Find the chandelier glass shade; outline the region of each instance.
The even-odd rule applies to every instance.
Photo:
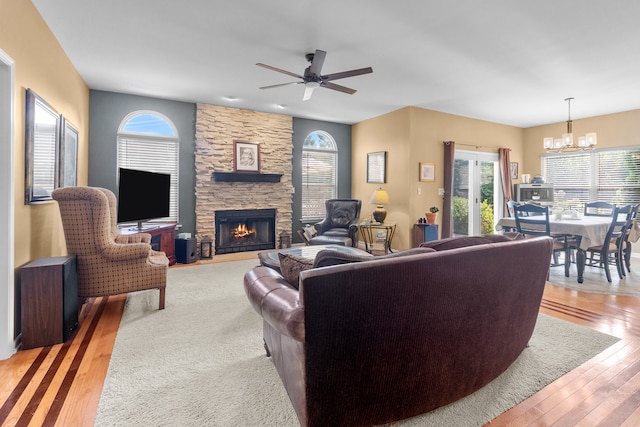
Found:
[[[562,134],[561,138],[547,137],[543,138],[543,143],[544,149],[548,152],[553,152],[557,153],[562,152],[584,150],[593,150],[597,144],[597,134],[594,132],[587,133],[583,136],[578,137],[577,145],[575,144],[572,129],[572,122],[570,114],[570,107],[571,101],[575,98],[567,98],[564,100],[568,102],[568,109],[567,132]]]

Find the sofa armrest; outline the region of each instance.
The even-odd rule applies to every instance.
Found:
[[[286,280],[276,271],[267,267],[256,267],[245,274],[244,281],[245,292],[253,308],[275,329],[281,333],[299,341],[304,341],[305,332],[304,325],[304,309],[300,306],[299,295],[298,291],[290,286]]]

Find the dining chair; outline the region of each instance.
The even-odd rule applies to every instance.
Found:
[[[584,216],[594,216],[611,217],[613,214],[613,210],[615,205],[610,203],[597,201],[598,202],[591,202],[585,203],[584,208]]]
[[[632,244],[630,240],[630,236],[633,228],[636,224],[638,212],[640,209],[640,204],[637,204],[631,208],[630,219],[629,223],[624,233],[623,242],[623,247],[622,249],[624,261],[623,272],[626,266],[627,271],[631,272],[630,268],[631,266],[631,260]]]
[[[510,200],[506,202],[507,208],[507,216],[510,217],[514,217],[515,215],[515,206],[519,205],[517,204],[519,203],[513,200]]]
[[[631,204],[620,207],[614,207],[612,219],[602,244],[585,249],[589,256],[585,265],[593,267],[604,268],[606,276],[608,282],[612,282],[610,270],[610,265],[615,265],[620,279],[626,276],[623,263],[623,243],[625,231],[630,223],[632,210]]]
[[[565,269],[565,276],[569,278],[569,273],[571,261],[571,235],[556,233],[551,233],[550,229],[549,210],[548,206],[542,206],[531,204],[524,204],[520,205],[516,204],[514,207],[514,213],[517,232],[523,235],[524,238],[529,238],[541,236],[549,236],[553,238],[553,261],[550,265],[551,267],[564,265]],[[558,257],[560,253],[564,253],[564,262],[560,263]]]

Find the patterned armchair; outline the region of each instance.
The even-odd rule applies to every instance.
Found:
[[[119,235],[116,225],[116,197],[110,190],[94,187],[68,187],[54,190],[52,196],[58,203],[63,224],[68,254],[77,256],[78,278],[78,293],[81,298],[112,295],[156,288],[160,290],[159,299],[159,309],[164,309],[165,301],[166,277],[169,261],[164,253],[152,250],[150,244],[150,235],[143,233],[127,236]]]

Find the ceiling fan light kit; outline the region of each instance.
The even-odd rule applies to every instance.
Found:
[[[322,67],[326,56],[326,52],[321,50],[316,50],[315,53],[309,53],[304,56],[310,64],[305,70],[303,75],[298,74],[261,63],[255,65],[301,79],[299,81],[272,85],[260,87],[260,89],[268,89],[296,84],[304,84],[305,90],[303,100],[310,99],[314,89],[320,87],[330,89],[349,94],[354,94],[356,90],[330,82],[331,81],[374,72],[371,67],[364,68],[324,75],[321,74]]]
[[[570,104],[574,97],[564,98],[568,103],[568,109],[567,132],[562,134],[561,138],[547,137],[543,138],[543,145],[545,150],[550,153],[556,153],[583,150],[593,150],[597,144],[597,134],[593,132],[588,133],[583,136],[578,137],[578,142],[576,146],[574,143],[572,128],[572,122],[570,114]]]

